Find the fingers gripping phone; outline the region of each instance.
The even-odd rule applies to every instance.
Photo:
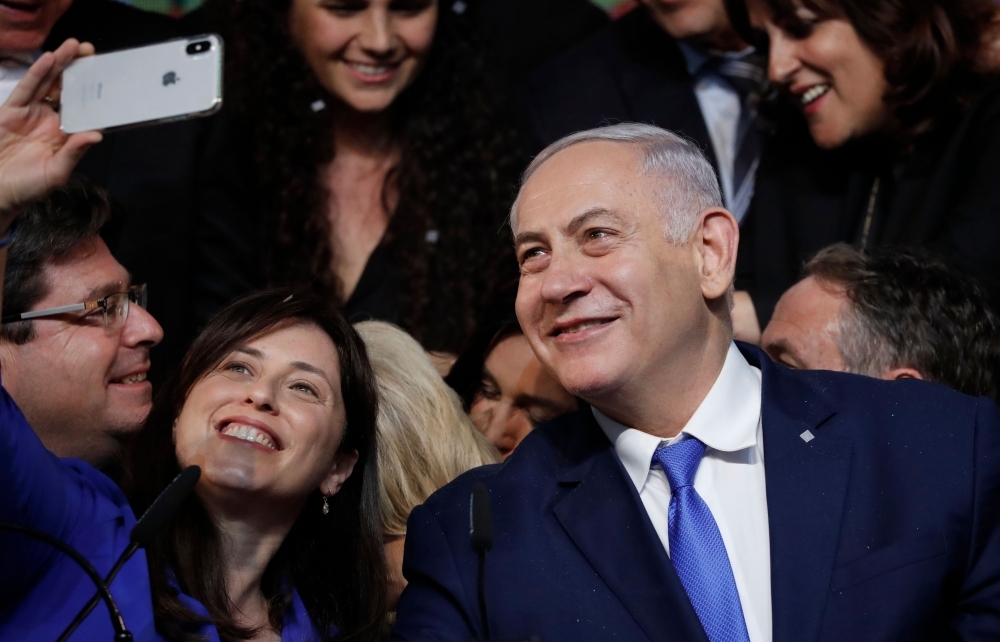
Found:
[[[70,64],[63,73],[60,103],[61,129],[68,134],[92,130],[113,130],[209,115],[216,112],[222,105],[222,77],[223,41],[217,34],[173,40],[143,47],[123,50],[77,59]]]

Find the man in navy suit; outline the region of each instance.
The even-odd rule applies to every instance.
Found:
[[[474,469],[437,493],[410,516],[404,561],[408,587],[400,599],[394,635],[404,640],[458,640],[482,637],[477,555],[469,541],[469,490],[479,481],[490,489],[495,542],[485,564],[485,595],[492,638],[506,640],[537,636],[545,642],[626,640],[697,641],[1000,640],[1000,415],[997,406],[921,381],[887,382],[842,373],[793,371],[774,364],[757,348],[733,343],[729,308],[739,228],[722,203],[711,167],[693,144],[649,125],[621,125],[572,135],[547,148],[531,165],[511,216],[521,273],[517,315],[537,357],[566,388],[591,406],[547,423],[528,436],[505,464]]]

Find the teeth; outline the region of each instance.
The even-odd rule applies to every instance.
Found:
[[[364,74],[369,75],[381,75],[389,72],[393,68],[386,66],[379,66],[357,63],[348,63],[350,66]]]
[[[821,84],[814,86],[802,94],[800,98],[801,102],[804,106],[812,103],[826,93],[830,88],[830,84]]]
[[[139,373],[135,374],[120,378],[116,381],[126,384],[131,384],[140,383],[146,380],[146,373]]]
[[[275,444],[266,433],[253,427],[236,424],[228,424],[221,432],[226,435],[234,437],[243,440],[257,443],[273,450],[277,450]]]
[[[605,323],[600,320],[593,320],[584,322],[562,329],[561,333],[572,333],[579,332],[588,328]]]

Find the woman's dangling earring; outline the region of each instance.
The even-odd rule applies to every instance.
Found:
[[[328,504],[329,497],[325,495],[323,497],[322,510],[322,514],[324,515],[328,515],[329,513],[329,502]]]

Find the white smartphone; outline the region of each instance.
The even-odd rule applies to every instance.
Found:
[[[202,36],[173,40],[143,47],[116,51],[75,60],[64,70],[60,103],[61,129],[68,134],[91,130],[112,130],[210,115],[218,110],[222,103],[222,79],[223,43],[220,35],[208,34]]]

